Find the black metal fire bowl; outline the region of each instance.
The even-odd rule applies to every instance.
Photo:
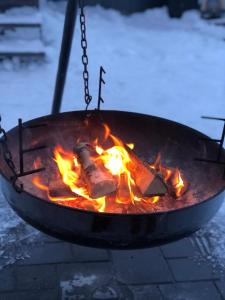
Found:
[[[208,138],[201,133],[188,127],[175,122],[156,117],[128,112],[112,111],[94,111],[90,112],[80,111],[47,116],[24,123],[26,129],[24,135],[24,149],[42,144],[49,146],[49,148],[27,153],[24,160],[25,169],[31,167],[35,158],[39,156],[47,169],[41,175],[47,177],[50,171],[48,164],[51,150],[55,145],[60,144],[67,149],[71,149],[76,137],[88,135],[94,137],[98,132],[102,122],[107,123],[111,128],[113,133],[123,139],[126,143],[133,142],[136,146],[136,152],[150,162],[154,161],[157,154],[161,153],[163,163],[170,167],[178,167],[185,175],[190,184],[189,191],[182,198],[171,203],[166,207],[161,206],[161,211],[143,214],[118,214],[100,213],[82,210],[64,206],[51,202],[32,183],[32,175],[19,178],[25,189],[20,193],[16,192],[10,181],[10,171],[4,160],[2,148],[0,154],[0,163],[2,190],[8,202],[18,215],[33,226],[46,233],[60,239],[79,244],[95,247],[118,249],[129,249],[151,247],[163,244],[180,239],[193,233],[203,226],[216,214],[224,199],[225,181],[222,177],[225,166],[218,164],[209,164],[194,160],[198,157],[206,157],[214,160],[218,152],[218,145],[215,141],[207,144],[202,140]],[[19,165],[18,144],[18,126],[7,133],[9,146],[16,164]],[[91,125],[87,131],[83,125],[87,115]],[[39,124],[45,124],[45,127],[34,127]],[[225,157],[224,148],[221,156]]]

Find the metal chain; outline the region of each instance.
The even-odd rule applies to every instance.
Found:
[[[1,126],[1,115],[0,118],[0,143],[2,146],[3,152],[3,156],[6,163],[9,168],[13,174],[10,179],[13,185],[13,186],[17,192],[21,192],[23,191],[23,187],[21,183],[19,187],[17,184],[17,180],[18,178],[15,165],[13,161],[13,159],[11,151],[9,150],[8,143],[8,138],[6,132]]]
[[[87,111],[88,107],[92,100],[92,97],[89,92],[89,79],[88,64],[87,47],[86,28],[86,21],[84,11],[84,5],[83,0],[81,0],[79,1],[81,13],[80,14],[80,18],[81,36],[81,46],[83,50],[82,61],[84,68],[83,74],[84,84],[85,101],[86,105],[86,109]]]

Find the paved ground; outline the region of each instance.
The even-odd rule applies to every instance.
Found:
[[[61,300],[93,299],[97,300],[108,299],[162,300],[220,300],[225,299],[225,283],[223,271],[214,268],[208,262],[199,260],[201,252],[194,239],[186,239],[158,248],[134,251],[116,251],[100,250],[68,244],[43,235],[43,243],[32,249],[30,258],[16,263],[0,272],[0,300]]]

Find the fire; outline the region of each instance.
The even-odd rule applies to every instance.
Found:
[[[94,200],[89,197],[88,192],[82,183],[80,179],[81,171],[81,167],[73,153],[65,151],[61,146],[57,146],[54,151],[54,160],[56,163],[62,180],[64,184],[70,188],[71,192],[73,192],[75,196],[67,197],[52,197],[50,193],[49,187],[41,182],[40,178],[36,176],[33,179],[33,184],[42,190],[46,192],[49,199],[54,202],[59,202],[76,201],[79,207],[83,207],[79,203],[84,199],[93,202],[95,208],[100,212],[105,212],[105,198],[94,199]]]
[[[121,188],[119,188],[116,194],[115,202],[123,204],[132,203],[133,205],[136,201],[140,201],[133,191],[135,186],[135,182],[130,171],[131,159],[122,141],[110,133],[110,130],[106,124],[105,127],[107,133],[107,137],[110,137],[116,145],[106,150],[96,145],[96,151],[99,155],[96,159],[102,161],[105,167],[112,175],[117,177],[118,182],[118,186],[123,188],[123,192],[122,194],[126,195],[121,195]],[[128,144],[129,149],[134,149],[134,144]]]
[[[80,179],[81,171],[81,167],[73,153],[67,152],[64,151],[61,147],[62,146],[57,146],[54,151],[54,159],[58,167],[62,180],[65,184],[65,185],[69,186],[71,190],[73,193],[83,197],[89,199],[88,193],[85,188],[85,187],[81,186]]]
[[[182,195],[182,192],[185,186],[184,181],[182,178],[180,171],[177,168],[175,174],[174,178],[173,183],[172,183],[176,193],[176,196],[179,197]]]
[[[162,166],[161,163],[161,157],[162,156],[158,155],[156,160],[154,164],[149,166],[151,167],[151,168],[162,174],[163,177],[165,182],[172,186],[173,190],[174,191],[177,198],[181,197],[183,195],[184,191],[186,188],[187,184],[182,177],[182,175],[178,168],[174,169]]]
[[[131,143],[127,144],[127,145],[132,151],[134,149],[135,145]]]
[[[39,189],[45,192],[49,200],[61,204],[83,209],[101,212],[115,212],[146,211],[151,210],[154,205],[164,198],[162,196],[148,197],[144,197],[137,188],[133,174],[133,162],[128,149],[134,150],[135,146],[133,143],[125,144],[117,137],[112,134],[110,128],[104,123],[104,142],[110,139],[113,146],[105,149],[104,143],[101,144],[96,138],[91,145],[97,155],[92,157],[93,161],[98,165],[103,165],[105,169],[110,173],[117,183],[117,190],[115,193],[96,199],[90,197],[87,186],[83,179],[82,170],[82,166],[77,155],[73,152],[67,151],[60,145],[56,146],[53,152],[53,159],[56,167],[56,173],[54,177],[62,183],[70,192],[68,196],[66,195],[55,196],[51,195],[51,189],[49,183],[44,184],[42,179],[36,175],[33,179],[33,184]],[[167,168],[162,166],[160,156],[158,156],[155,163],[149,167],[162,175],[163,179],[173,190],[177,198],[181,197],[186,189],[186,185],[181,173],[178,169]],[[39,158],[34,164],[39,164]],[[56,190],[58,187],[56,182],[56,186]]]

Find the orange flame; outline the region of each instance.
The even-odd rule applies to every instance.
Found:
[[[125,204],[130,202],[133,203],[140,200],[134,193],[133,188],[135,185],[134,179],[132,177],[131,173],[129,169],[129,164],[131,163],[131,159],[121,140],[110,133],[110,128],[106,125],[104,125],[108,136],[113,140],[115,146],[112,147],[106,150],[99,146],[96,146],[96,152],[100,155],[96,159],[96,161],[101,161],[104,165],[107,170],[109,170],[112,175],[117,177],[118,185],[119,187],[123,186],[123,188],[126,192],[122,193],[127,195],[122,197],[120,195],[120,187],[118,190],[115,200],[118,203]]]
[[[57,197],[51,195],[51,191],[49,185],[43,183],[41,178],[36,175],[33,179],[33,184],[39,189],[45,192],[49,200],[59,203],[65,203],[65,205],[71,205],[75,207],[89,210],[93,210],[101,212],[117,212],[117,207],[142,205],[140,203],[145,203],[149,205],[155,204],[164,197],[150,197],[146,198],[140,195],[140,192],[136,186],[134,178],[132,176],[132,160],[127,149],[134,149],[135,145],[130,143],[125,145],[120,139],[112,134],[109,127],[105,124],[103,124],[104,130],[104,142],[110,138],[114,145],[110,148],[106,149],[100,144],[97,138],[93,141],[92,146],[96,152],[96,156],[92,157],[94,163],[103,165],[109,172],[117,182],[118,188],[114,195],[107,196],[97,199],[92,199],[89,195],[87,187],[82,177],[82,168],[77,156],[72,152],[66,151],[59,145],[55,147],[53,159],[57,167],[57,174],[55,174],[54,178],[60,177],[59,178],[66,188],[72,193],[67,196],[64,195]],[[170,182],[175,192],[177,198],[183,195],[185,188],[185,183],[179,170],[170,168],[163,167],[161,164],[160,154],[153,165],[149,165],[152,169],[161,174],[165,182]],[[41,163],[38,159],[34,164],[36,167]]]
[[[48,198],[52,201],[56,202],[60,201],[77,201],[77,200],[81,201],[82,198],[87,200],[91,202],[95,209],[101,212],[105,211],[105,197],[97,199],[93,199],[89,197],[88,192],[86,188],[83,184],[80,179],[81,171],[81,167],[78,161],[77,157],[75,157],[73,153],[65,151],[61,146],[57,146],[54,151],[54,160],[58,167],[59,173],[61,174],[61,178],[64,184],[69,187],[74,196],[68,197],[52,197],[50,193],[49,187],[43,184],[38,176],[34,177],[32,181],[35,186],[42,190],[47,192]]]
[[[174,175],[174,180],[173,178],[172,184],[173,186],[177,197],[179,197],[183,194],[183,190],[185,187],[184,180],[183,180],[180,172],[177,168],[176,171]]]

